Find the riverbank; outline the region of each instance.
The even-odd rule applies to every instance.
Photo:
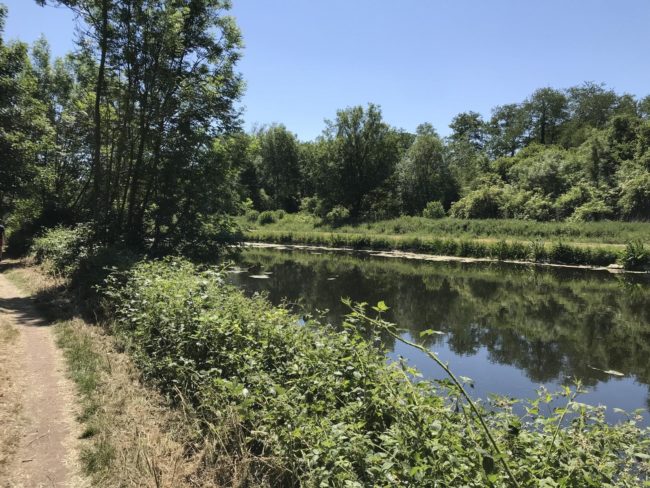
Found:
[[[434,255],[422,253],[399,251],[400,250],[379,251],[364,249],[357,249],[350,247],[333,247],[313,245],[291,244],[276,244],[265,242],[244,242],[242,246],[250,248],[285,250],[297,250],[315,252],[329,252],[333,253],[342,252],[359,254],[359,253],[381,258],[406,259],[419,261],[442,262],[479,263],[501,262],[508,264],[529,265],[554,268],[580,269],[598,271],[605,271],[615,274],[625,273],[630,274],[648,274],[648,271],[625,270],[622,265],[614,264],[607,266],[578,265],[562,264],[521,260],[501,260],[494,258],[473,258],[453,256]]]
[[[650,444],[650,431],[639,427],[637,415],[631,413],[629,422],[611,425],[604,421],[602,408],[579,404],[569,389],[530,400],[493,399],[488,408],[463,401],[457,387],[416,380],[418,372],[406,365],[386,362],[386,351],[371,338],[394,328],[375,316],[386,308],[380,301],[369,313],[357,308],[340,329],[312,320],[302,326],[287,308],[272,306],[263,296],[246,297],[241,290],[225,284],[225,279],[216,268],[193,264],[179,257],[130,264],[99,283],[101,306],[84,303],[105,320],[105,330],[133,364],[143,384],[159,392],[169,403],[163,410],[178,413],[182,425],[191,426],[191,453],[199,456],[201,481],[209,481],[210,471],[201,468],[217,465],[231,468],[212,479],[215,485],[233,485],[233,479],[256,486],[467,486],[537,486],[545,480],[564,480],[568,487],[607,483],[614,479],[628,487],[645,481],[650,468],[644,455]],[[52,271],[75,275],[78,288],[91,288],[87,276],[97,277],[92,254],[99,250],[74,254],[75,262],[58,259],[60,252],[69,257],[64,235],[59,231],[58,238],[39,240],[39,259],[68,264]],[[548,402],[563,396],[574,422],[568,423],[564,413],[547,410]],[[523,418],[512,413],[515,402],[530,411]],[[121,446],[117,444],[113,459],[121,458]],[[86,371],[81,363],[75,370]],[[139,426],[136,418],[128,424]]]
[[[370,251],[384,251],[409,257],[414,254],[451,258],[463,258],[591,267],[602,268],[606,267],[645,270],[650,268],[650,252],[646,244],[650,231],[650,223],[599,222],[578,224],[568,223],[543,223],[520,221],[464,221],[457,219],[434,220],[415,217],[404,217],[387,221],[334,228],[322,225],[319,219],[305,214],[284,215],[278,212],[273,221],[265,224],[239,219],[245,240],[265,243],[320,246]]]

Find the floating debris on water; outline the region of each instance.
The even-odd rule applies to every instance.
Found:
[[[605,370],[591,366],[588,366],[592,369],[598,371],[614,376],[620,377],[624,377],[625,375],[624,373],[614,370]]]
[[[227,270],[228,273],[237,274],[246,273],[249,271],[248,268],[247,268],[234,267]]]

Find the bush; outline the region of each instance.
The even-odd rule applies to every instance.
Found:
[[[258,217],[257,222],[261,225],[271,224],[277,222],[277,217],[274,211],[266,210],[262,212],[261,212]]]
[[[501,207],[503,203],[502,192],[502,188],[495,186],[486,186],[473,191],[451,206],[450,212],[452,216],[465,219],[478,219],[497,218],[501,217]]]
[[[563,220],[571,216],[575,211],[579,207],[591,199],[591,192],[589,188],[583,185],[579,185],[571,188],[565,193],[558,197],[554,204],[557,220]]]
[[[258,220],[260,213],[259,211],[253,209],[246,211],[246,220],[249,222],[255,222]]]
[[[93,244],[93,233],[90,224],[81,224],[74,228],[57,227],[52,229],[47,230],[39,237],[35,238],[32,247],[32,252],[35,258],[38,263],[47,263],[55,273],[72,273],[77,269],[80,262],[94,252],[95,248]]]
[[[622,185],[621,197],[619,203],[623,217],[627,219],[650,220],[650,172],[644,172],[635,177],[625,181]]]
[[[609,219],[613,217],[613,210],[605,204],[605,202],[598,200],[591,200],[577,208],[569,220],[576,222],[584,222],[599,221]]]
[[[334,227],[337,227],[342,225],[348,221],[350,217],[350,211],[346,208],[340,205],[337,205],[328,212],[325,217],[324,221],[328,224]]]
[[[650,250],[647,249],[642,241],[632,241],[627,244],[622,256],[623,265],[625,269],[632,270],[642,270],[650,268]]]
[[[429,219],[439,219],[445,217],[445,211],[443,206],[441,202],[437,201],[428,202],[422,213],[422,216]]]
[[[300,206],[299,208],[301,212],[305,212],[316,216],[316,210],[321,204],[321,203],[318,197],[312,196],[314,197],[305,197],[301,199]]]

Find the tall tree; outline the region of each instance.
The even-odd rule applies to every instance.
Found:
[[[445,158],[445,152],[443,142],[430,124],[422,124],[417,129],[417,134],[414,142],[402,158],[398,164],[397,171],[400,193],[405,211],[411,214],[420,213],[429,201],[439,201],[448,208],[457,195],[456,185]]]
[[[503,156],[513,156],[516,152],[524,146],[527,126],[526,112],[520,104],[506,104],[508,105],[497,106],[493,111],[489,126],[490,139],[489,146],[490,155],[495,158]]]
[[[523,109],[528,119],[529,127],[528,140],[542,144],[555,144],[559,142],[563,124],[568,120],[568,99],[562,91],[547,87],[535,91],[523,104]]]
[[[273,125],[259,133],[260,169],[263,185],[271,199],[273,207],[290,211],[297,211],[301,175],[300,171],[299,150],[296,136],[290,132],[282,125]]]
[[[454,143],[468,143],[477,150],[482,150],[485,146],[488,137],[486,124],[479,113],[471,111],[461,113],[454,117],[449,126],[452,130],[452,134],[450,136],[450,140]]]
[[[380,107],[370,104],[365,108],[358,106],[338,111],[335,121],[326,121],[326,128],[322,136],[328,147],[328,154],[319,171],[320,188],[318,193],[334,204],[339,203],[349,208],[352,215],[356,217],[361,207],[361,203],[365,195],[377,188],[393,173],[398,155],[398,138],[393,137],[394,131],[383,121]]]
[[[93,209],[92,216],[107,238],[125,237],[132,242],[141,242],[149,236],[157,243],[174,241],[174,233],[181,232],[180,220],[186,223],[203,217],[196,210],[199,196],[189,188],[198,173],[218,186],[230,185],[233,175],[219,147],[214,146],[214,138],[229,133],[238,127],[239,114],[234,105],[241,91],[241,77],[233,70],[240,54],[241,36],[232,18],[224,14],[230,3],[225,0],[51,0],[75,10],[79,15],[83,34],[79,42],[79,53],[93,61],[92,78],[94,85],[92,135],[89,146],[91,169],[87,177],[85,203]],[[215,205],[201,205],[202,212],[218,211]],[[48,0],[36,0],[42,5]]]

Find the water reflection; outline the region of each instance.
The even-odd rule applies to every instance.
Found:
[[[250,292],[267,292],[271,301],[278,303],[284,299],[302,304],[307,311],[326,309],[325,318],[333,323],[339,323],[348,310],[341,302],[341,296],[371,303],[383,300],[391,307],[386,318],[408,329],[411,336],[417,337],[422,330],[433,328],[446,334],[429,336],[427,345],[452,364],[457,373],[474,378],[478,396],[484,396],[491,392],[515,396],[532,396],[537,385],[544,384],[552,388],[572,377],[579,378],[592,390],[583,400],[629,410],[650,405],[647,386],[650,382],[650,279],[641,275],[614,275],[603,272],[480,263],[450,263],[424,262],[335,254],[317,255],[302,251],[248,249],[242,254],[239,265],[246,271],[231,274],[230,279]],[[440,377],[440,373],[414,351],[389,343],[394,355],[403,355],[430,377]],[[608,374],[609,369],[625,374],[622,379]]]

